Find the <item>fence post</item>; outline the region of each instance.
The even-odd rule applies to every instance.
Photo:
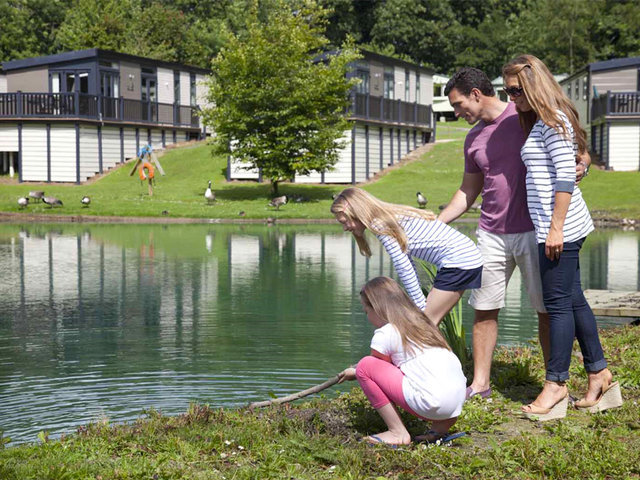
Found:
[[[80,116],[79,101],[79,93],[80,92],[76,91],[74,93],[74,112],[76,116]]]
[[[17,116],[20,117],[21,117],[23,113],[22,98],[22,92],[18,91],[16,95],[17,111]]]

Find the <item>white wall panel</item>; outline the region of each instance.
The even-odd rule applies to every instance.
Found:
[[[609,157],[609,167],[616,171],[638,171],[640,168],[640,125],[636,124],[611,124],[609,146],[610,150]]]
[[[7,80],[5,75],[1,74],[0,75],[0,93],[7,93]]]
[[[355,174],[356,182],[362,182],[366,180],[366,138],[364,125],[357,125],[355,133]]]
[[[45,124],[24,124],[22,130],[22,179],[25,181],[47,181],[47,137]]]
[[[83,181],[99,172],[99,148],[97,128],[92,126],[80,126],[80,180]]]
[[[152,145],[154,150],[159,150],[163,148],[162,141],[162,130],[158,129],[152,129],[151,133],[152,139]]]
[[[57,125],[53,124],[50,131],[51,151],[51,180],[63,182],[76,182],[76,137],[75,126],[71,124],[65,125]]]
[[[120,133],[119,128],[103,127],[102,130],[102,141],[103,163],[103,169],[106,170],[112,168],[121,161],[121,150]]]
[[[369,131],[369,173],[370,177],[371,177],[380,170],[380,131],[379,127],[375,126],[370,126]]]
[[[19,149],[18,144],[18,128],[17,124],[4,123],[0,125],[0,151],[7,152],[18,152]]]
[[[173,70],[162,68],[157,68],[158,94],[158,102],[161,103],[174,104],[174,81]]]
[[[125,159],[129,159],[137,157],[136,142],[136,138],[135,129],[129,128],[124,128],[124,149]]]
[[[190,76],[189,72],[180,72],[180,105],[190,106]]]

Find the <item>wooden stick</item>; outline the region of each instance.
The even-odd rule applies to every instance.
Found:
[[[131,169],[130,175],[131,177],[135,173],[136,169],[140,163],[141,162],[141,158],[139,157],[137,157],[132,170]]]
[[[258,408],[290,402],[312,394],[317,393],[330,387],[338,383],[339,379],[338,374],[323,383],[299,392],[283,397],[277,398],[270,400],[250,403],[247,407],[251,409]]]

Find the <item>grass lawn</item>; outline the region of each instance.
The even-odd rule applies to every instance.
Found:
[[[521,418],[518,412],[521,405],[532,400],[541,388],[543,377],[541,354],[536,347],[498,350],[494,359],[493,381],[494,393],[489,400],[475,399],[466,403],[461,416],[452,431],[465,431],[468,435],[448,446],[411,445],[394,450],[381,445],[371,447],[357,441],[359,437],[381,431],[383,424],[358,387],[335,399],[322,398],[309,402],[254,411],[243,409],[214,409],[204,405],[192,405],[186,414],[169,418],[156,411],[149,411],[137,421],[129,424],[110,424],[108,420],[77,429],[77,433],[51,442],[43,431],[38,442],[2,449],[0,440],[0,478],[7,480],[50,479],[290,479],[528,479],[640,479],[640,422],[638,402],[640,398],[640,327],[628,326],[604,331],[600,335],[615,378],[621,382],[625,403],[622,408],[592,415],[571,409],[565,419],[541,424]],[[569,391],[577,397],[586,390],[586,377],[580,361],[574,355],[570,372]],[[426,428],[424,423],[404,415],[411,434],[422,434]]]
[[[146,183],[142,185],[137,174],[129,176],[133,164],[127,164],[112,171],[93,183],[84,185],[52,184],[0,184],[0,211],[40,214],[213,218],[239,218],[242,211],[245,218],[288,218],[315,219],[330,218],[329,210],[332,195],[340,191],[345,185],[323,185],[281,184],[280,194],[303,197],[300,203],[292,201],[278,211],[267,205],[271,196],[269,184],[252,182],[225,182],[226,158],[212,156],[207,145],[170,150],[160,160],[167,174],[163,177],[158,175],[153,197],[148,196]],[[438,123],[438,139],[450,140],[437,144],[419,160],[395,168],[363,186],[370,192],[386,201],[416,205],[415,193],[420,190],[429,200],[428,207],[436,211],[438,206],[448,202],[460,183],[463,169],[463,139],[469,127],[464,121]],[[640,204],[637,200],[640,192],[640,172],[610,172],[593,169],[592,174],[581,185],[586,200],[595,217],[629,218],[640,219]],[[52,209],[42,204],[33,203],[21,211],[15,201],[33,189],[40,189],[63,200],[64,207]],[[203,195],[210,178],[218,201],[211,205],[206,204]],[[87,209],[79,202],[83,195],[89,195],[93,201]],[[468,213],[469,218],[478,213]]]

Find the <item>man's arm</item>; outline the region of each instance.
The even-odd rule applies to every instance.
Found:
[[[438,219],[447,224],[457,219],[471,207],[481,192],[484,184],[484,177],[481,172],[475,173],[464,172],[462,183],[458,191],[456,191],[447,207],[439,214]]]

